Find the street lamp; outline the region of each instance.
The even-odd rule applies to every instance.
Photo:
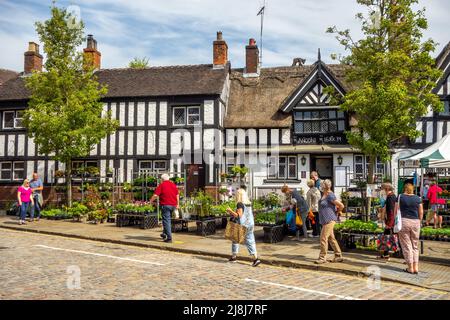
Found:
[[[343,159],[341,155],[340,154],[338,158],[337,158],[339,166],[340,165],[342,165],[343,161]]]

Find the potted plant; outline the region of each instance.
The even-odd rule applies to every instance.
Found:
[[[99,175],[99,168],[97,167],[87,167],[86,170],[87,175],[90,177],[98,177]]]
[[[76,168],[72,170],[72,176],[76,178],[81,178],[85,172],[85,168],[82,166],[77,168]]]
[[[226,195],[228,192],[228,188],[225,186],[221,186],[218,191],[218,193],[222,195]]]
[[[220,175],[221,179],[221,182],[226,182],[228,177],[230,176],[226,173],[224,172],[223,171]]]
[[[130,183],[126,182],[123,185],[123,191],[126,192],[131,192],[132,190],[132,185]]]
[[[64,178],[65,176],[65,172],[62,170],[56,170],[54,176],[56,179],[60,178]]]

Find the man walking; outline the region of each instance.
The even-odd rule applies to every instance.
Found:
[[[320,185],[321,187],[321,179],[320,179],[317,171],[312,171],[310,175],[310,179],[314,181],[315,187],[319,190],[321,190]]]
[[[308,236],[306,224],[307,214],[308,216],[309,207],[306,201],[297,189],[292,189],[290,188],[286,185],[284,185],[281,190],[284,194],[288,195],[292,198],[296,200],[296,205],[300,213],[302,220],[303,224],[302,222],[303,238],[299,241],[305,241]]]
[[[31,210],[31,214],[30,221],[33,222],[34,220],[34,215],[36,210],[37,214],[37,221],[41,220],[40,219],[40,215],[42,203],[42,196],[43,184],[41,180],[36,172],[34,172],[32,176],[32,178],[30,182],[30,187],[32,190],[32,194],[34,205],[32,205]]]
[[[150,201],[151,203],[155,202],[157,197],[159,197],[159,203],[162,211],[163,233],[160,235],[164,242],[168,243],[172,243],[171,224],[171,215],[174,210],[179,208],[179,195],[177,187],[169,178],[169,174],[164,174],[161,176],[162,182],[156,189]]]

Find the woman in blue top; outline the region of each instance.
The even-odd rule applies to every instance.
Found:
[[[332,182],[327,179],[322,182],[321,187],[323,194],[319,202],[319,221],[322,226],[320,237],[320,252],[319,259],[314,263],[322,264],[327,262],[326,258],[328,249],[328,243],[330,243],[333,249],[335,257],[331,262],[343,262],[342,253],[340,247],[334,236],[334,226],[338,218],[336,211],[340,212],[343,210],[344,206],[336,197],[331,190]]]
[[[254,220],[250,202],[247,194],[245,186],[241,186],[236,195],[237,208],[235,212],[231,208],[227,208],[227,212],[239,223],[247,228],[247,232],[245,242],[249,253],[254,259],[252,266],[254,267],[258,266],[261,262],[258,258],[256,249],[256,245],[254,233]],[[229,261],[234,263],[237,259],[237,255],[239,250],[239,243],[232,243],[232,255]]]

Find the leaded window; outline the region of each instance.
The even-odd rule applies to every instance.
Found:
[[[333,109],[331,110],[323,110],[301,111],[294,111],[294,125],[295,133],[300,134],[334,133],[339,132],[345,131],[345,116],[344,112]]]
[[[173,125],[177,126],[190,125],[196,125],[200,123],[200,108],[196,106],[194,107],[174,107],[173,110]]]
[[[267,170],[269,179],[278,179],[282,180],[291,179],[297,179],[297,156],[282,156],[276,157],[272,156],[269,157],[268,166]]]
[[[185,125],[186,119],[186,111],[184,107],[180,108],[174,108],[173,111],[173,124],[176,125]]]

